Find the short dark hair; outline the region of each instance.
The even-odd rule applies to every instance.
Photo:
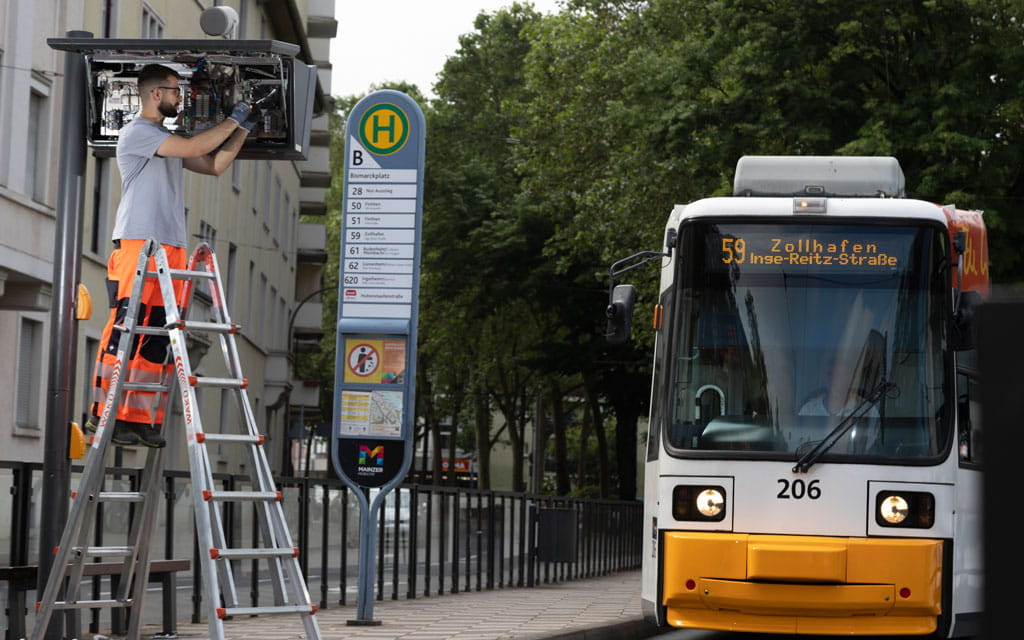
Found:
[[[164,84],[170,76],[180,80],[180,74],[171,68],[157,64],[150,64],[143,67],[138,76],[138,88],[140,95],[147,95],[152,89]]]

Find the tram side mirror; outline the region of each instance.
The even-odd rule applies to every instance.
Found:
[[[625,284],[614,286],[610,301],[606,309],[607,325],[605,337],[610,344],[624,344],[630,337],[632,318],[637,289],[632,285]]]
[[[976,291],[962,291],[954,315],[952,338],[952,346],[954,350],[959,351],[969,350],[975,348],[976,318],[977,309],[982,302],[980,293]]]

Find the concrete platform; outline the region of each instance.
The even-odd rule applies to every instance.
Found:
[[[640,571],[633,571],[598,578],[524,588],[509,588],[403,600],[374,601],[373,618],[383,623],[377,626],[348,626],[347,621],[356,617],[356,606],[335,606],[318,612],[317,616],[323,640],[625,640],[648,638],[660,631],[642,620],[640,600]],[[295,614],[228,620],[225,624],[225,640],[304,640],[306,635],[301,621]],[[207,624],[192,624],[186,621],[178,624],[178,637],[184,640],[210,640]],[[156,625],[143,629],[142,638],[151,638],[160,631]]]

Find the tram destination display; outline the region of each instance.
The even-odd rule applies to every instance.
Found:
[[[903,271],[910,262],[916,233],[907,233],[907,227],[892,227],[869,230],[839,226],[730,224],[704,226],[703,242],[705,267],[711,272],[719,272],[736,267],[744,271],[776,271],[781,268],[802,267],[825,273],[891,273]]]

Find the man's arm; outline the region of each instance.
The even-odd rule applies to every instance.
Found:
[[[172,135],[167,137],[157,150],[157,155],[164,157],[171,157],[187,159],[201,158],[214,151],[237,130],[242,128],[242,124],[252,112],[249,103],[241,102],[236,104],[232,113],[228,118],[215,126],[191,137],[187,138]]]
[[[230,135],[220,148],[200,157],[188,157],[183,159],[183,167],[197,173],[216,176],[220,176],[230,165],[237,155],[244,143],[249,132],[245,127],[238,127]]]

